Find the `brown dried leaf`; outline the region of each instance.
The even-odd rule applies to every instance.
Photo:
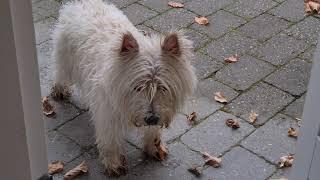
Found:
[[[230,63],[235,62],[237,62],[239,60],[239,56],[236,54],[234,55],[233,55],[227,58],[225,58],[225,61]]]
[[[205,17],[195,17],[195,22],[201,25],[208,25],[209,24],[209,20]]]
[[[201,167],[203,166],[197,165],[193,165],[192,167],[187,170],[193,174],[198,177],[201,176],[203,168]]]
[[[168,1],[168,5],[175,8],[183,8],[184,6],[184,4],[177,2],[170,1],[169,3]]]
[[[208,153],[207,152],[203,152],[202,155],[205,161],[205,164],[212,166],[215,168],[221,167],[220,166],[220,162],[221,164],[222,159],[217,157],[212,156]]]
[[[308,14],[311,14],[312,12],[312,10],[309,4],[310,3],[304,3],[305,8],[305,12]]]
[[[226,125],[234,129],[238,129],[240,126],[239,121],[237,120],[231,119],[227,119],[226,121]]]
[[[55,113],[53,109],[53,106],[51,105],[47,96],[46,96],[42,98],[42,104],[43,110],[43,114],[47,116],[53,115]]]
[[[196,112],[193,112],[189,115],[187,115],[187,120],[189,124],[191,124],[195,122],[197,117]]]
[[[285,167],[291,167],[293,163],[294,159],[293,155],[289,154],[291,155],[286,156],[282,156],[280,159],[280,162],[278,163],[280,168]]]
[[[53,161],[55,162],[51,162],[48,166],[48,174],[52,175],[53,174],[59,173],[59,172],[63,171],[64,165],[65,164],[61,161]]]
[[[72,180],[76,178],[76,176],[81,175],[79,174],[88,172],[88,167],[85,163],[85,161],[83,161],[83,162],[74,168],[67,172],[64,176],[64,180]]]
[[[155,144],[157,151],[156,158],[161,161],[165,159],[166,159],[167,155],[168,155],[168,151],[166,147],[162,144],[160,140],[159,141],[155,143]]]
[[[259,114],[255,113],[257,112],[251,111],[250,115],[249,116],[249,120],[251,124],[252,122],[252,124],[256,122],[254,121],[256,121]]]
[[[312,11],[308,13],[317,12],[319,15],[320,11],[320,3],[318,2],[310,1],[307,3],[309,7],[311,10]],[[308,8],[307,10],[309,10]]]
[[[288,130],[288,136],[292,137],[297,138],[299,133],[298,134],[298,130],[294,129],[296,128],[290,127]]]
[[[213,94],[215,95],[214,98],[215,100],[221,103],[227,103],[227,101],[225,97],[222,92],[217,92]]]

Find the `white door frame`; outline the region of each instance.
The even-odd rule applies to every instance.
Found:
[[[44,125],[42,117],[40,98],[41,99],[38,66],[36,56],[35,40],[32,13],[31,0],[0,0],[0,84],[0,144],[0,157],[1,161],[0,166],[0,179],[5,180],[37,180],[42,174],[47,172],[47,162]]]

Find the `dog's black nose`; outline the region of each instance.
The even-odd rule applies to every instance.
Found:
[[[149,125],[156,125],[158,122],[160,118],[156,115],[152,115],[150,116],[145,118],[145,122]]]

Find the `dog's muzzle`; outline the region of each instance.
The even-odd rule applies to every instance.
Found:
[[[150,115],[152,116],[148,116],[144,118],[144,122],[145,121],[147,125],[157,125],[160,119],[160,117],[156,115]]]

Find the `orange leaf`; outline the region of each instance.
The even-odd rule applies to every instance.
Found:
[[[216,168],[220,167],[220,162],[221,164],[222,159],[217,157],[212,156],[208,153],[207,152],[203,152],[202,155],[205,161],[205,164],[212,166]]]
[[[205,17],[195,17],[195,22],[201,25],[208,25],[209,23],[208,19]]]
[[[83,162],[74,168],[67,172],[64,176],[64,180],[71,180],[76,179],[74,178],[82,173],[84,173],[88,172],[88,167],[85,163],[85,161],[83,161]]]
[[[192,173],[193,174],[198,177],[201,176],[203,168],[201,167],[203,166],[198,165],[194,165],[190,168],[188,168],[188,171]]]
[[[227,101],[225,97],[222,92],[217,92],[213,94],[215,95],[214,98],[215,100],[221,103],[227,103]]]
[[[183,8],[184,6],[184,4],[177,2],[170,1],[169,3],[168,1],[168,5],[175,8]]]
[[[48,165],[48,174],[52,175],[53,174],[59,173],[59,172],[63,171],[64,165],[65,164],[61,161],[55,161],[53,162]]]
[[[166,147],[161,143],[161,140],[157,140],[155,143],[155,144],[157,151],[156,158],[162,161],[163,160],[167,157],[168,153],[168,151]]]
[[[252,111],[251,112],[249,116],[249,119],[250,123],[253,123],[251,124],[255,123],[256,119],[257,121],[258,114],[256,112]]]
[[[196,112],[192,112],[191,114],[187,116],[187,119],[190,124],[194,122],[195,122],[196,118],[197,117]]]
[[[280,158],[280,162],[278,163],[280,168],[285,167],[291,167],[293,163],[294,159],[293,155],[286,155],[288,156],[283,156]]]
[[[294,129],[296,128],[290,127],[288,131],[288,136],[296,138],[298,137],[298,130]]]
[[[234,129],[238,129],[240,126],[239,121],[237,120],[232,119],[228,119],[226,120],[226,124],[229,128],[230,127]]]
[[[236,54],[234,55],[233,55],[227,58],[225,58],[225,61],[230,63],[235,62],[237,62],[239,60],[239,56]]]
[[[53,106],[51,105],[47,96],[46,96],[42,98],[43,114],[47,116],[53,115],[55,113],[53,109]]]

